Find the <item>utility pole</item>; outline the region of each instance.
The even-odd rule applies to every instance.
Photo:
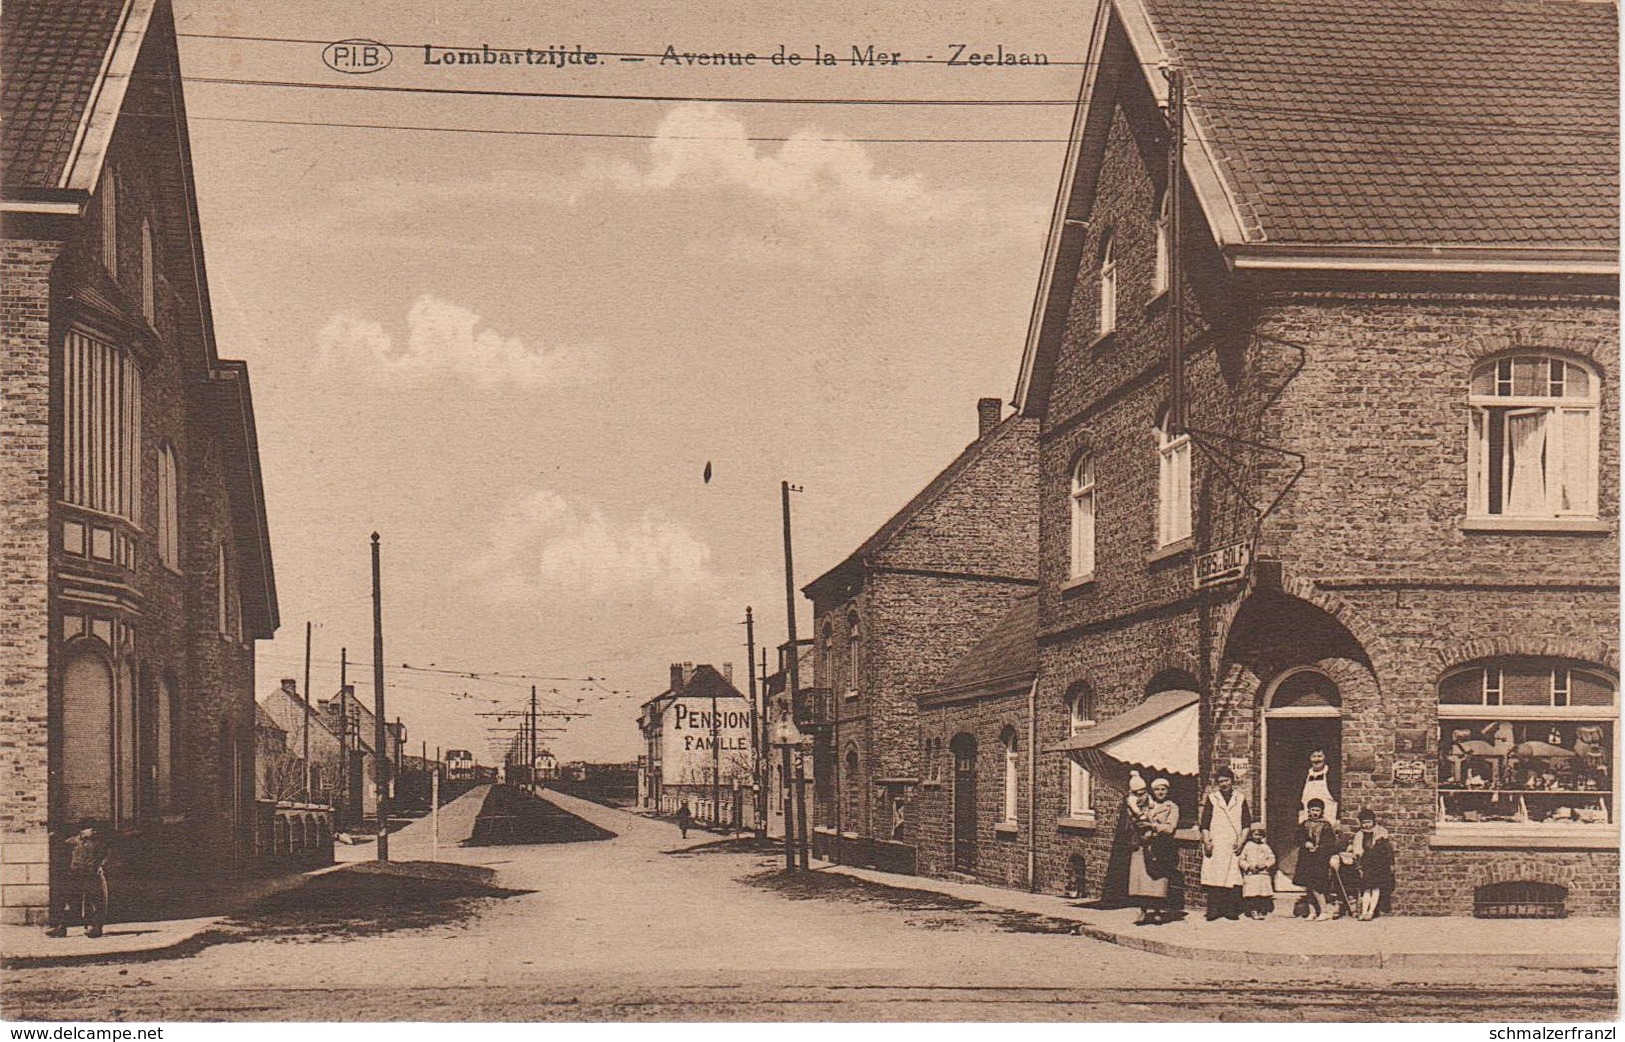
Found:
[[[537,687],[533,683],[531,690],[529,720],[528,749],[528,760],[527,775],[532,793],[536,791],[535,774],[535,765],[538,752],[537,735]]]
[[[347,648],[341,648],[341,678],[339,691],[338,758],[339,783],[336,792],[342,794],[342,800],[336,800],[336,812],[340,822],[347,825],[352,807],[352,795],[349,760],[348,735],[349,716],[347,690]]]
[[[788,643],[790,648],[787,679],[789,700],[792,714],[799,694],[799,682],[795,598],[790,501],[790,492],[802,490],[786,481],[781,481],[781,489]],[[795,852],[797,844],[797,817],[795,809],[801,795],[792,770],[792,755],[789,745],[784,745],[782,759],[785,789],[785,843],[786,871],[794,872],[795,866]]]
[[[722,816],[720,806],[720,732],[718,716],[718,704],[716,690],[713,686],[713,693],[711,697],[710,732],[712,755],[712,800],[711,804],[713,825],[722,825]]]
[[[311,621],[307,620],[306,632],[304,668],[304,712],[302,718],[302,761],[304,766],[303,775],[303,801],[308,804],[311,797],[311,772],[309,742],[309,718],[313,708],[310,690],[312,627]]]
[[[389,791],[387,781],[389,767],[386,731],[381,598],[380,535],[373,531],[371,538],[373,621],[373,662],[375,727],[374,732],[375,782],[377,809],[377,860],[388,862]]]
[[[755,660],[754,621],[751,607],[747,605],[745,623],[747,631],[747,668],[749,688],[752,757],[751,776],[756,789],[753,799],[753,813],[756,819],[754,831],[758,838],[765,836],[765,809],[766,787],[762,769],[763,763],[763,747],[760,741],[760,719],[762,715],[757,708],[758,693]]]

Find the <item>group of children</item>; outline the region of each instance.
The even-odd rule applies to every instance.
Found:
[[[1387,831],[1377,824],[1374,812],[1366,808],[1358,814],[1359,829],[1346,841],[1325,814],[1325,802],[1317,798],[1308,800],[1304,822],[1300,823],[1292,882],[1304,890],[1301,908],[1309,921],[1335,920],[1346,914],[1367,922],[1386,908],[1394,884],[1394,848]],[[1242,896],[1247,917],[1262,920],[1270,914],[1274,896],[1273,877],[1278,864],[1262,823],[1254,823],[1236,857],[1242,876]]]

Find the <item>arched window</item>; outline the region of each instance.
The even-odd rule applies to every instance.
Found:
[[[862,796],[859,755],[855,746],[849,746],[844,760],[844,777],[845,803],[842,826],[848,831],[861,832]]]
[[[1166,292],[1170,287],[1171,261],[1169,235],[1170,218],[1169,205],[1169,193],[1165,190],[1159,198],[1157,210],[1154,269],[1153,273],[1152,290],[1154,296]]]
[[[1551,833],[1580,839],[1588,826],[1614,834],[1617,794],[1614,766],[1615,731],[1617,718],[1617,679],[1608,670],[1576,660],[1534,656],[1487,659],[1450,671],[1439,680],[1438,803],[1440,832]]]
[[[155,712],[156,746],[156,792],[159,809],[169,809],[173,798],[175,765],[179,751],[175,722],[179,711],[179,705],[175,696],[173,682],[166,676],[158,680]]]
[[[1171,435],[1168,429],[1168,416],[1165,412],[1155,429],[1159,456],[1159,485],[1158,546],[1166,546],[1190,537],[1192,520],[1191,463],[1191,442],[1188,434]]]
[[[1574,360],[1534,353],[1484,361],[1473,370],[1470,386],[1471,428],[1469,438],[1469,517],[1530,519],[1597,516],[1599,385],[1595,372]]]
[[[158,457],[158,506],[157,533],[159,556],[163,564],[176,571],[180,570],[179,542],[178,493],[178,474],[175,455],[172,446],[166,442],[160,447]]]
[[[1006,823],[1014,823],[1018,821],[1019,807],[1019,755],[1016,731],[1007,726],[1001,734],[1001,743],[1003,751],[1003,778],[1002,821]]]
[[[1089,771],[1073,758],[1068,757],[1068,815],[1075,819],[1092,819],[1094,815],[1092,805],[1092,781]],[[1080,683],[1069,692],[1067,702],[1069,725],[1069,736],[1075,736],[1094,724],[1088,688]]]
[[[837,684],[834,674],[833,629],[832,624],[826,620],[821,628],[818,656],[819,683],[823,686],[833,690]]]
[[[1117,314],[1117,271],[1114,236],[1110,231],[1102,239],[1099,251],[1099,334],[1103,336],[1115,330]]]
[[[68,652],[63,681],[62,728],[63,813],[68,824],[92,820],[111,821],[114,815],[113,790],[114,674],[108,657],[93,645],[77,644]]]
[[[150,223],[144,216],[141,226],[140,256],[141,266],[140,276],[142,313],[149,325],[155,323],[155,305],[156,291],[154,263],[153,237]]]
[[[118,271],[118,192],[117,175],[114,168],[108,167],[105,171],[101,190],[100,207],[101,259],[108,274],[116,280]]]
[[[1083,578],[1093,575],[1095,568],[1095,544],[1097,505],[1097,496],[1094,459],[1086,454],[1078,460],[1072,471],[1070,499],[1071,509],[1071,538],[1070,573],[1071,578]]]
[[[848,620],[847,675],[846,680],[848,697],[854,697],[860,692],[861,662],[861,634],[858,615],[854,612],[850,614]]]

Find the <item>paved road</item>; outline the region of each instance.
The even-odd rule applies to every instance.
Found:
[[[11,1019],[241,1020],[996,1020],[1495,1020],[1499,1022],[1613,1019],[1615,1001],[1612,975],[1532,970],[1484,981],[1470,971],[1356,970],[1341,972],[1228,966],[1160,957],[1065,934],[1023,932],[1008,920],[971,910],[787,894],[743,879],[771,870],[776,860],[763,854],[673,853],[686,847],[672,826],[555,795],[556,802],[619,834],[615,840],[575,845],[442,849],[445,858],[493,866],[501,884],[531,893],[481,902],[470,916],[380,933],[345,931],[246,938],[210,946],[183,958],[135,964],[8,971],[3,1012]]]

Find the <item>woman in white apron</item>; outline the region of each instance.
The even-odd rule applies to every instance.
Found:
[[[1206,917],[1210,922],[1222,917],[1236,921],[1240,917],[1243,879],[1237,857],[1252,823],[1251,810],[1245,797],[1235,787],[1234,773],[1227,767],[1220,767],[1215,773],[1216,788],[1204,803],[1199,821],[1203,847],[1203,856],[1200,881],[1206,893],[1207,905]]]
[[[1310,799],[1320,799],[1324,806],[1324,818],[1335,826],[1338,820],[1338,802],[1329,785],[1330,769],[1324,750],[1316,749],[1311,751],[1309,759],[1309,767],[1301,794],[1298,818],[1300,824],[1308,817],[1307,808]]]

